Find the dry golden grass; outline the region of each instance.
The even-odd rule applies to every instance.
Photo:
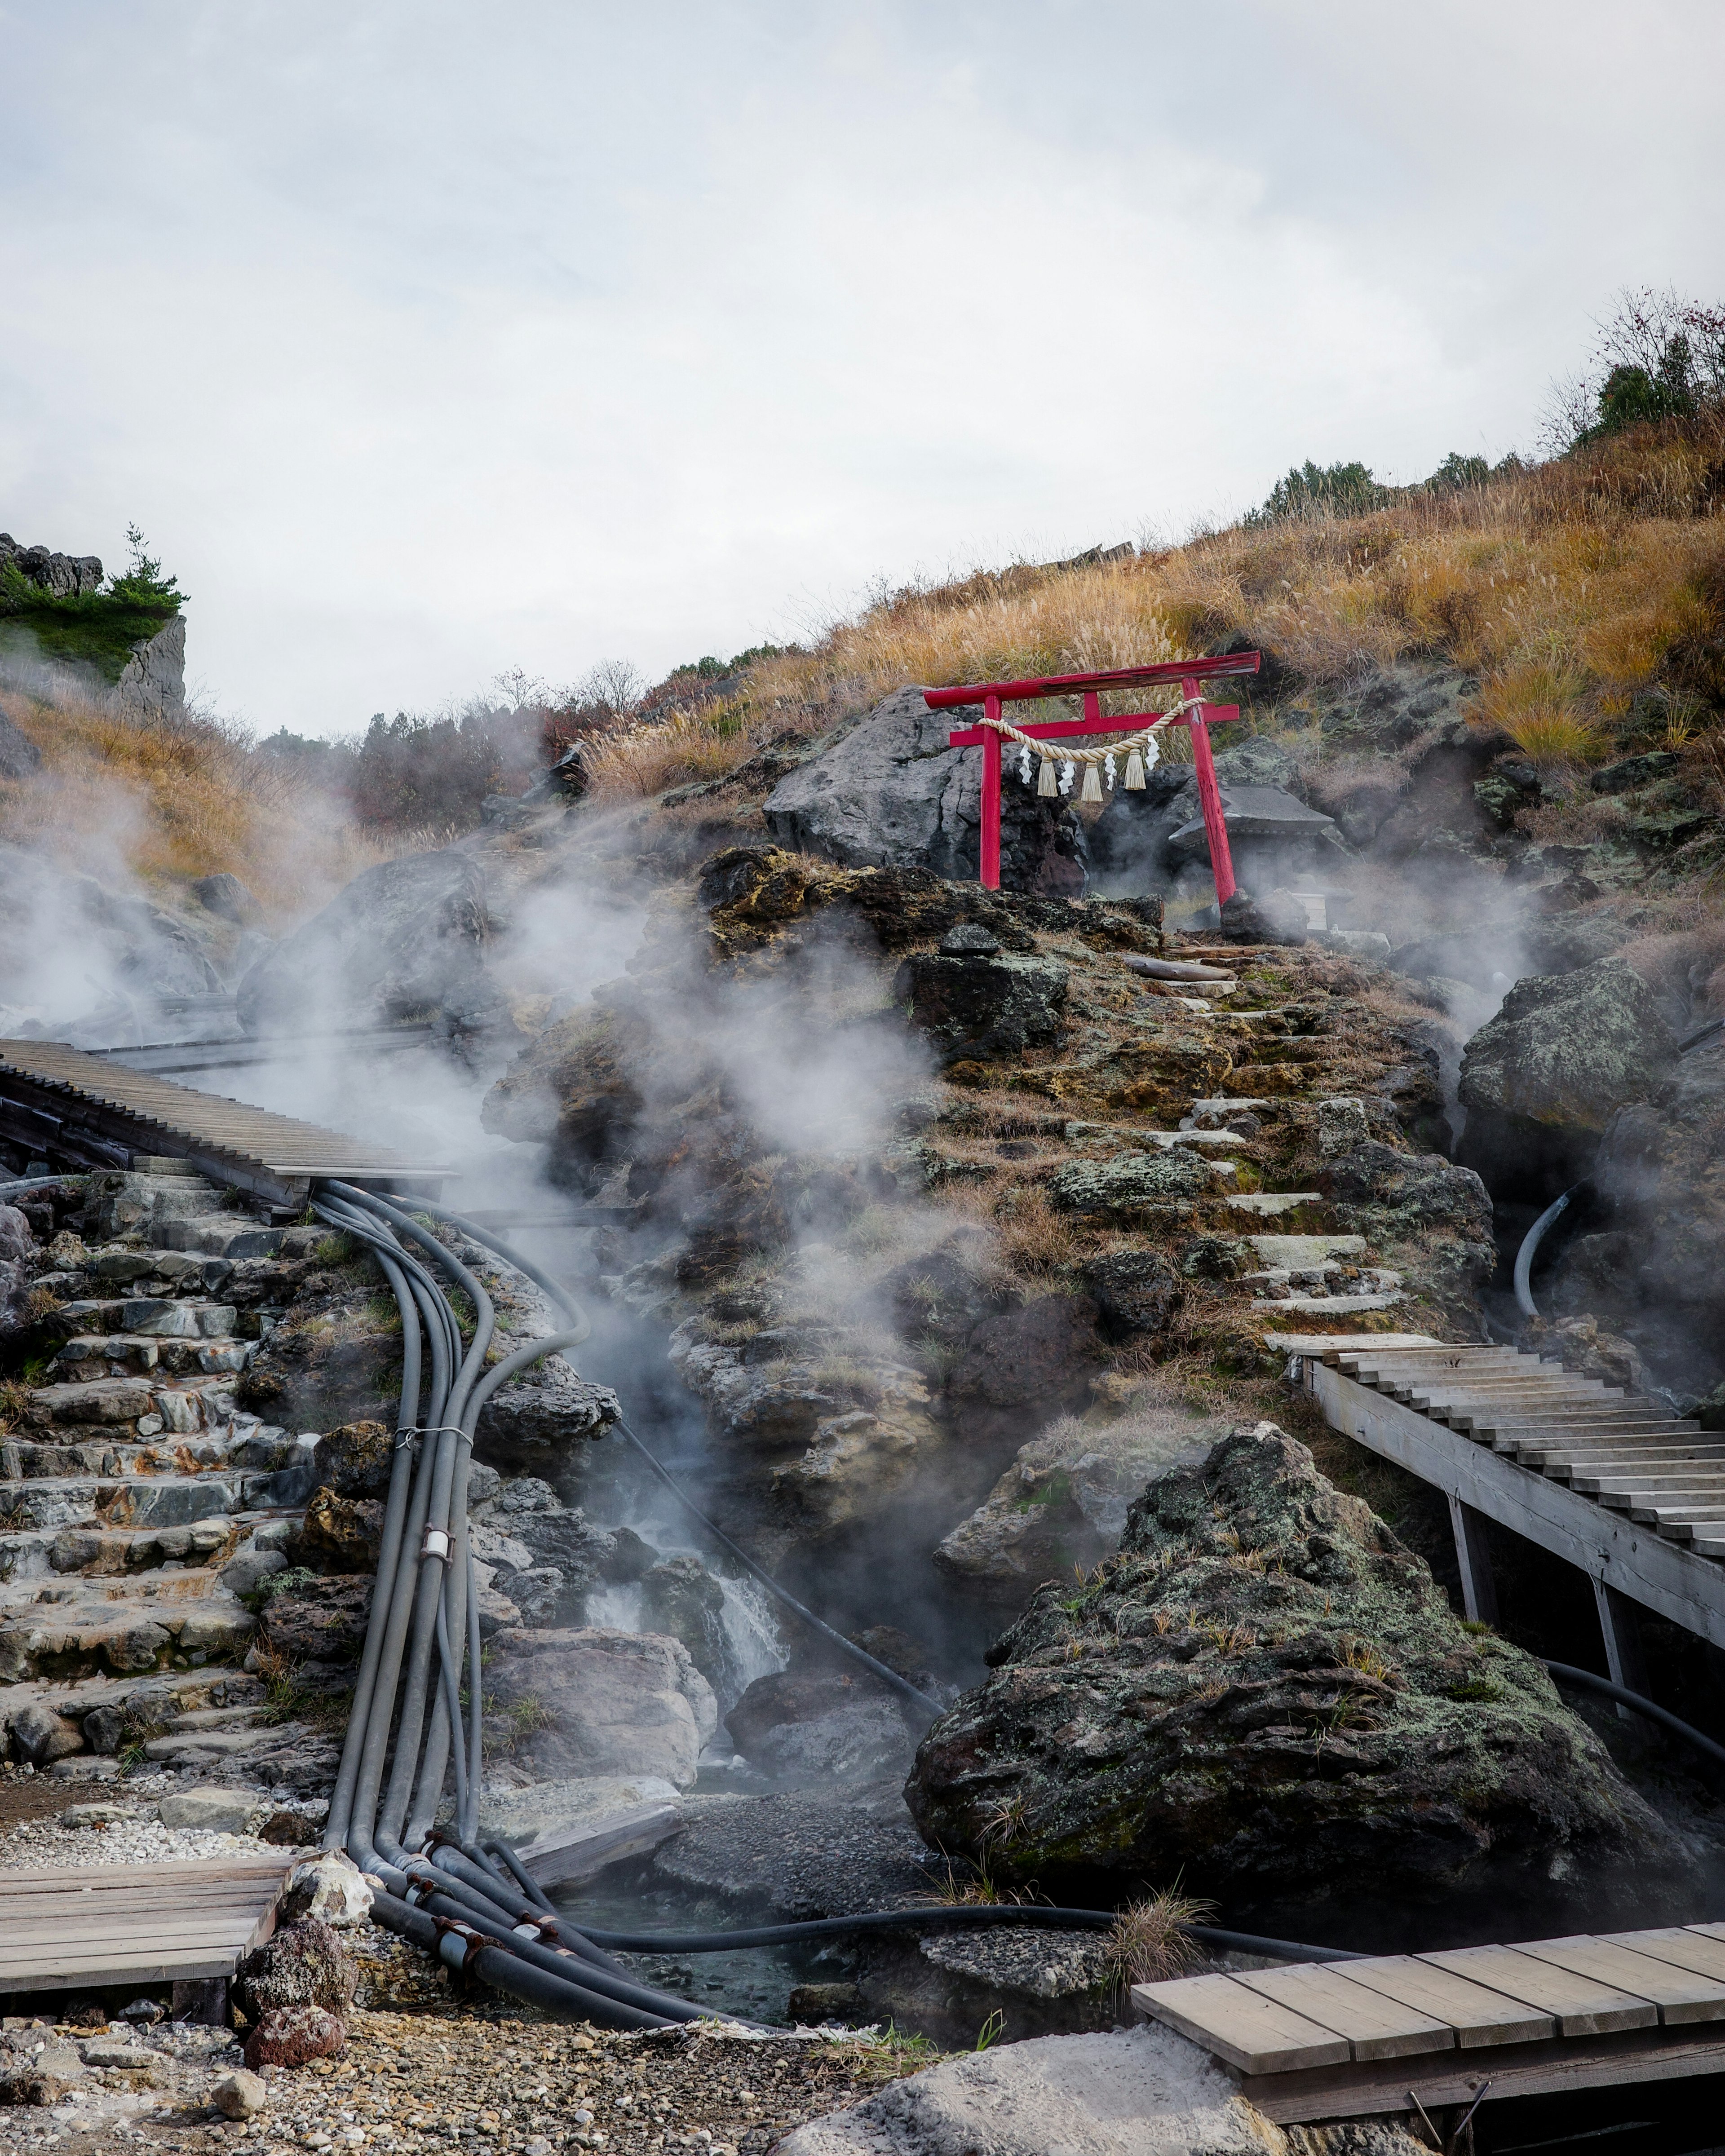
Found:
[[[367,866],[439,841],[423,833],[393,834],[385,841],[358,829],[344,807],[261,758],[217,725],[194,720],[175,725],[147,724],[76,700],[44,703],[18,692],[0,692],[0,711],[38,745],[44,759],[41,769],[23,780],[0,781],[0,840],[33,846],[69,868],[88,870],[109,881],[127,869],[146,885],[164,887],[225,870],[240,877],[273,914],[289,918],[316,906]]]
[[[1635,429],[1558,460],[1451,495],[1412,495],[1368,516],[1237,527],[1136,558],[1068,571],[1023,567],[932,588],[905,590],[832,627],[809,648],[755,664],[743,701],[607,739],[599,756],[601,793],[624,798],[735,769],[769,736],[815,732],[907,681],[933,685],[1139,664],[1206,650],[1237,632],[1270,649],[1312,684],[1334,688],[1404,659],[1444,659],[1481,675],[1480,721],[1502,725],[1541,763],[1579,766],[1611,752],[1614,729],[1639,690],[1666,688],[1681,747],[1686,740],[1680,661],[1716,639],[1725,609],[1725,534],[1714,475],[1725,459],[1725,415],[1700,424]]]

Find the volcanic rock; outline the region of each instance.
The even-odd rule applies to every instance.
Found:
[[[343,2016],[352,2005],[357,1979],[355,1969],[331,1927],[315,1916],[304,1915],[279,1928],[270,1939],[240,1961],[235,1976],[235,1996],[242,2011],[254,2023],[271,2014],[308,2007],[316,2008],[331,2015]]]
[[[1058,959],[1027,957],[944,946],[939,952],[914,954],[901,963],[893,985],[894,999],[908,1006],[913,1021],[947,1062],[972,1058],[988,1060],[1020,1055],[1026,1047],[1045,1044],[1057,1037],[1068,990],[1069,968]]]
[[[1420,1905],[1422,1940],[1465,1935],[1470,1924],[1556,1926],[1571,1881],[1594,1926],[1608,1905],[1645,1923],[1682,1875],[1672,1835],[1626,1783],[1532,1658],[1495,1636],[1465,1631],[1428,1569],[1363,1503],[1332,1488],[1303,1447],[1271,1424],[1235,1429],[1198,1467],[1173,1469],[1152,1481],[1129,1515],[1118,1558],[1080,1589],[1046,1586],[987,1657],[998,1673],[961,1701],[925,1738],[905,1794],[925,1839],[969,1854],[987,1849],[994,1870],[1059,1890],[1144,1881],[1216,1897],[1234,1922],[1322,1909],[1326,1933],[1365,1948],[1404,1937],[1408,1905]]]
[[[978,1324],[948,1381],[947,1397],[962,1442],[990,1449],[1024,1441],[1027,1419],[1033,1424],[1084,1403],[1103,1352],[1096,1328],[1096,1307],[1087,1298],[1051,1294]]]
[[[1099,1216],[1115,1222],[1129,1223],[1146,1214],[1171,1217],[1217,1194],[1216,1176],[1211,1165],[1188,1147],[1173,1147],[1164,1151],[1122,1154],[1107,1162],[1078,1162],[1057,1171],[1049,1183],[1050,1200],[1060,1211]]]
[[[1646,1095],[1669,1071],[1676,1045],[1655,993],[1629,965],[1614,956],[1553,978],[1534,976],[1517,982],[1497,1015],[1475,1033],[1464,1054],[1458,1093],[1469,1116],[1458,1152],[1501,1196],[1508,1187],[1551,1196],[1589,1168],[1613,1111]]]
[[[1084,1422],[1062,1416],[1024,1447],[981,1506],[947,1535],[935,1551],[935,1566],[995,1611],[1017,1614],[1038,1584],[1088,1570],[1117,1549],[1131,1506],[1151,1476],[1177,1464],[1194,1464],[1207,1455],[1219,1435],[1215,1424],[1178,1408],[1149,1405],[1136,1408],[1114,1421]]]
[[[680,1640],[701,1675],[715,1686],[721,1683],[728,1652],[722,1620],[724,1594],[721,1584],[696,1556],[682,1552],[661,1559],[642,1577],[641,1620],[647,1630]]]
[[[10,1727],[13,1744],[18,1758],[40,1768],[85,1748],[85,1739],[80,1725],[41,1704],[32,1704],[11,1718]]]
[[[370,1576],[338,1575],[308,1579],[295,1574],[297,1584],[274,1594],[265,1609],[264,1628],[273,1650],[293,1659],[342,1663],[357,1661],[362,1651],[374,1582]]]
[[[1398,1265],[1419,1275],[1444,1301],[1461,1308],[1491,1276],[1497,1263],[1491,1199],[1478,1174],[1435,1154],[1410,1154],[1370,1140],[1325,1158],[1314,1180],[1332,1203],[1338,1225],[1376,1245],[1396,1247]]]
[[[312,1466],[319,1482],[344,1498],[382,1499],[387,1494],[393,1462],[393,1444],[388,1430],[381,1421],[362,1420],[334,1429],[320,1437],[312,1454]]]
[[[1104,1337],[1117,1342],[1140,1334],[1155,1334],[1163,1330],[1183,1300],[1184,1291],[1181,1278],[1167,1256],[1158,1250],[1146,1247],[1111,1252],[1090,1259],[1083,1267],[1083,1281],[1098,1306]]]
[[[347,2039],[345,2022],[334,2014],[314,2006],[300,2006],[269,2011],[247,2036],[244,2053],[247,2067],[253,2075],[267,2066],[298,2067],[316,2059],[340,2055]]]
[[[538,1779],[638,1774],[659,1776],[684,1789],[694,1782],[701,1750],[717,1729],[717,1709],[712,1690],[680,1640],[602,1628],[545,1631],[511,1627],[495,1635],[487,1690],[496,1703],[491,1727],[514,1725],[514,1757]]]
[[[969,880],[977,875],[980,823],[981,751],[950,748],[948,733],[975,723],[981,713],[968,708],[931,712],[917,687],[906,686],[890,695],[837,742],[787,775],[770,794],[762,813],[775,838],[787,846],[849,866],[916,864],[943,877]],[[1011,777],[1002,788],[1001,872],[1004,888],[1060,896],[1082,892],[1086,850],[1083,826],[1065,801],[1049,801]]]
[[[1317,2149],[1319,2133],[1303,2128],[1286,2138],[1244,2098],[1229,2074],[1200,2047],[1158,2025],[1124,2030],[1034,2038],[958,2056],[890,2086],[860,2103],[801,2126],[777,2144],[776,2156],[1263,2156],[1281,2146]],[[1373,2123],[1321,2128],[1323,2156],[1418,2156],[1425,2146],[1400,2128]]]
[[[332,901],[261,958],[240,983],[237,1008],[241,1024],[251,1034],[298,1031],[305,1026],[382,1024],[438,1013],[462,1019],[495,998],[485,975],[484,949],[489,927],[483,875],[468,855],[447,849],[382,863],[357,875]]]

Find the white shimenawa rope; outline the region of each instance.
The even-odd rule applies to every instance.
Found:
[[[1123,790],[1144,790],[1147,772],[1160,760],[1155,732],[1189,711],[1203,708],[1201,698],[1183,699],[1139,732],[1103,746],[1085,749],[1051,748],[1050,744],[1023,732],[1004,718],[984,716],[981,721],[1019,747],[1019,776],[1026,785],[1030,783],[1032,752],[1040,759],[1036,791],[1045,798],[1070,793],[1078,766],[1084,767],[1085,778],[1079,798],[1085,802],[1100,802],[1103,798],[1099,769],[1111,791],[1117,784],[1117,758],[1124,754]]]

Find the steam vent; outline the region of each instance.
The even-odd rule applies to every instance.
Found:
[[[1717,498],[1725,424],[1711,404],[1466,480],[1281,505],[1177,549],[1114,548],[889,596],[801,647],[703,660],[644,690],[627,668],[325,740],[122,708],[118,681],[7,641],[28,619],[94,638],[131,586],[85,555],[7,546],[0,633],[0,2153],[116,2145],[782,2156],[1519,2156],[1612,2136],[1623,2156],[1712,2150],[1725,2071],[1725,598]],[[135,586],[185,633],[174,580],[144,555]]]

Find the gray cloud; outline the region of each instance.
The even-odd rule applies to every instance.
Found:
[[[259,724],[341,732],[381,706],[434,703],[513,664],[560,679],[616,650],[651,668],[787,630],[856,594],[870,576],[1058,551],[1245,506],[1291,460],[1355,455],[1405,479],[1455,448],[1497,454],[1532,439],[1546,382],[1573,363],[1619,284],[1671,280],[1714,297],[1722,141],[1711,110],[1725,46],[1717,8],[1444,1],[1422,10],[1237,0],[1199,8],[1122,0],[959,5],[431,5],[83,4],[54,11],[1,4],[0,186],[0,521],[25,537],[115,555],[136,516],[193,593],[193,670]]]

